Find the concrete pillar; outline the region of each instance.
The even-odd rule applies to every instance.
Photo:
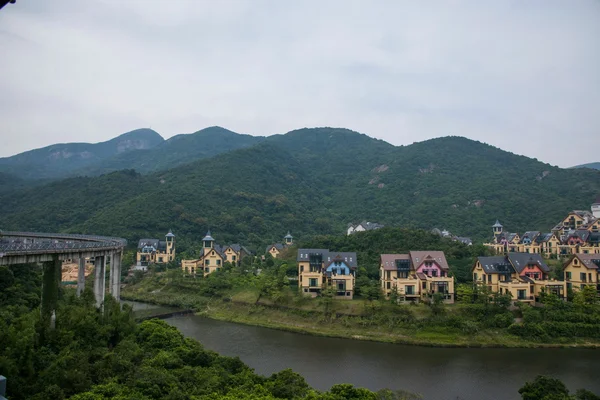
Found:
[[[85,287],[85,268],[86,262],[85,258],[81,257],[79,260],[78,272],[77,287],[77,296],[80,296],[83,291],[84,291]]]
[[[62,276],[62,261],[58,260],[58,257],[54,257],[54,261],[44,262],[43,265],[42,289],[41,306],[41,314],[43,323],[47,326],[54,327],[56,315],[55,313],[58,300],[59,288]]]
[[[97,256],[94,263],[95,267],[94,291],[96,302],[96,307],[101,307],[104,301],[105,289],[105,278],[106,256]]]
[[[114,252],[111,256],[110,282],[110,291],[113,297],[118,301],[120,298],[120,286],[121,266],[121,262],[122,252]]]

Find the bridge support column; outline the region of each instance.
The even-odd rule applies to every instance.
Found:
[[[94,293],[96,301],[96,306],[101,307],[104,301],[105,291],[105,278],[106,256],[97,256],[94,263],[95,267]]]
[[[78,275],[77,284],[77,296],[81,295],[85,288],[85,266],[86,262],[85,258],[81,257],[80,259],[79,257]]]
[[[110,291],[113,297],[118,301],[120,300],[120,286],[121,266],[121,262],[122,252],[114,252],[111,256],[110,281]]]
[[[56,316],[56,308],[58,300],[59,288],[62,276],[62,262],[55,256],[53,260],[48,262],[43,263],[42,291],[41,302],[41,316],[44,325],[54,328]]]

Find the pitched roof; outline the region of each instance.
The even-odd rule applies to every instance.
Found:
[[[600,254],[577,254],[573,256],[570,261],[564,265],[567,265],[571,261],[573,257],[577,257],[582,263],[585,266],[589,269],[599,269],[600,265]]]
[[[582,229],[579,229],[568,233],[567,240],[571,237],[577,237],[581,239],[582,241],[587,242],[590,235],[590,232],[586,230]]]
[[[467,245],[472,245],[472,241],[471,238],[467,237],[455,237],[455,240]]]
[[[541,243],[549,241],[552,238],[553,234],[554,233],[546,233],[538,235],[535,240],[537,243]]]
[[[173,234],[171,229],[169,229],[168,234],[167,232],[166,237],[175,237],[175,235]]]
[[[490,257],[477,257],[477,259],[486,273],[489,274],[497,273],[514,272],[514,268],[513,267],[508,260],[506,256],[492,256]]]
[[[499,221],[498,219],[492,227],[498,227],[502,228],[503,226]]]
[[[523,253],[511,253],[507,255],[509,260],[515,269],[517,273],[521,273],[526,266],[530,264],[535,264],[540,267],[543,272],[549,272],[550,269],[539,254]]]
[[[518,236],[518,233],[509,233],[506,237],[507,241],[512,242],[513,239],[514,241],[514,238]]]
[[[416,270],[424,261],[433,261],[437,263],[443,270],[448,270],[449,268],[448,264],[443,251],[410,251],[409,254],[414,267]]]
[[[158,249],[159,244],[159,240],[158,239],[144,238],[142,239],[140,239],[138,243],[138,249],[142,249],[143,247],[150,246],[155,247],[153,248]]]
[[[533,243],[534,239],[541,233],[538,231],[526,231],[521,237],[521,241],[519,242],[523,243],[524,239],[527,238],[531,240]]]
[[[284,239],[293,239],[293,238],[289,231],[288,231],[286,236],[284,236]]]
[[[278,250],[281,251],[284,247],[284,245],[280,243],[275,243],[266,247],[266,252],[268,252],[270,251],[272,247],[274,247]]]
[[[338,257],[344,260],[345,263],[351,268],[357,268],[357,257],[355,252],[340,252],[330,251],[327,249],[298,249],[297,258],[298,262],[306,261],[310,261],[310,255],[318,254],[322,256],[322,260],[325,265],[329,264],[334,259]]]
[[[380,258],[381,262],[380,266],[383,266],[384,270],[395,270],[397,269],[396,260],[410,260],[410,258],[409,254],[381,254]]]

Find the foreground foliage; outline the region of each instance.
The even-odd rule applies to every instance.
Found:
[[[8,378],[8,396],[10,400],[29,399],[33,400],[54,399],[94,400],[115,399],[121,400],[180,399],[290,399],[339,400],[416,399],[420,397],[407,393],[384,390],[376,393],[346,384],[334,385],[329,392],[320,393],[310,388],[302,376],[288,369],[267,377],[257,375],[238,358],[224,357],[205,349],[197,341],[186,338],[175,328],[160,320],[149,320],[137,325],[128,306],[121,306],[108,296],[102,311],[95,308],[92,293],[87,289],[80,299],[71,292],[61,293],[57,314],[55,330],[41,325],[39,308],[40,270],[35,266],[19,266],[15,268],[0,267],[0,349],[0,372]]]

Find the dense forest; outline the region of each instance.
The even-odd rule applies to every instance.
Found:
[[[342,400],[346,399],[369,400],[419,399],[409,393],[383,390],[376,393],[347,384],[334,385],[328,392],[318,392],[310,388],[302,376],[288,369],[267,377],[257,375],[238,358],[224,357],[206,349],[197,341],[185,338],[177,329],[160,320],[150,320],[136,325],[130,307],[121,306],[108,296],[102,310],[96,309],[93,293],[88,288],[79,299],[72,291],[61,290],[54,329],[41,323],[39,310],[41,282],[41,269],[34,265],[20,265],[14,268],[0,267],[0,373],[8,378],[7,396],[9,400],[51,400],[71,399],[76,400],[133,399],[138,400],[163,399],[178,400],[291,399]]]
[[[256,252],[266,244],[278,241],[290,229],[296,238],[308,238],[316,234],[342,234],[349,222],[368,220],[388,225],[422,229],[445,228],[460,236],[469,236],[480,241],[489,238],[493,222],[498,218],[509,231],[548,230],[571,209],[587,209],[600,192],[600,172],[587,169],[562,169],[461,137],[447,137],[398,147],[346,129],[321,128],[299,130],[262,139],[258,144],[145,175],[128,169],[95,177],[80,177],[57,181],[41,186],[0,192],[0,225],[3,229],[83,232],[123,236],[135,243],[139,237],[157,237],[172,228],[183,248],[199,241],[209,227],[219,242],[242,242]],[[178,141],[191,149],[211,147],[220,135],[230,144],[239,140],[244,147],[250,144],[228,132],[216,133],[212,130],[211,139],[194,141],[192,137],[178,139],[168,146],[175,147]],[[167,143],[159,145],[166,151],[154,155],[151,164],[165,168],[176,164],[168,150]]]

